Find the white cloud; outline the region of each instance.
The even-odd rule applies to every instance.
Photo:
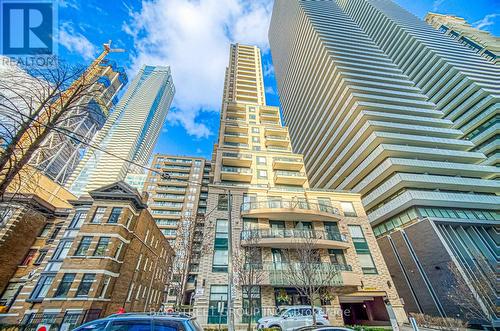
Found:
[[[156,65],[170,65],[176,90],[173,108],[167,119],[183,126],[189,134],[198,137],[206,137],[212,134],[206,125],[199,122],[198,117],[201,111],[219,111],[223,89],[225,67],[227,66],[229,57],[229,45],[234,42],[259,45],[265,52],[269,49],[267,33],[272,7],[272,0],[245,1],[241,0],[202,0],[196,1],[174,0],[159,0],[152,2],[143,0],[141,12],[130,11],[131,21],[123,27],[124,31],[133,36],[136,50],[133,55],[131,72],[132,76],[143,64]]]
[[[495,13],[493,14],[489,14],[485,16],[480,20],[476,21],[477,22],[472,23],[472,26],[479,29],[483,29],[484,28],[495,24],[495,20],[493,20],[497,17],[500,17],[500,14]]]
[[[443,4],[445,0],[434,0],[432,10],[434,12],[438,11],[439,7]]]
[[[274,89],[270,86],[268,86],[267,88],[266,86],[265,92],[269,94],[275,94],[275,93]]]
[[[269,76],[274,74],[274,67],[272,63],[263,63],[263,75],[265,76]]]
[[[61,26],[59,33],[59,43],[71,52],[79,53],[85,60],[90,60],[94,58],[97,51],[97,49],[86,37],[79,33],[75,31],[71,23],[67,22],[63,22]]]

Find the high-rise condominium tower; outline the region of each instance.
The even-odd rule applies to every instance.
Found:
[[[499,141],[494,131],[498,110],[499,68],[463,45],[435,30],[389,0],[287,1],[277,0],[274,6],[269,36],[281,102],[294,147],[303,154],[312,187],[350,190],[359,192],[398,290],[403,297],[407,311],[464,318],[464,311],[451,296],[449,284],[465,283],[476,302],[486,319],[495,320],[495,267],[498,260],[498,214],[500,183],[494,179],[498,174],[496,149]],[[487,289],[476,296],[479,287]]]
[[[125,179],[127,173],[132,166],[127,160],[131,160],[139,164],[146,165],[159,135],[169,109],[175,91],[169,67],[153,66],[144,66],[134,79],[101,130],[92,144],[97,145],[100,149],[89,149],[68,182],[67,187],[77,196],[111,183]]]
[[[166,302],[170,306],[191,304],[192,297],[197,279],[201,249],[201,244],[206,210],[211,167],[210,162],[200,157],[191,157],[156,154],[150,167],[158,171],[149,171],[143,189],[149,196],[148,207],[157,225],[175,250],[176,254],[173,266],[173,278],[169,284],[169,291]],[[170,178],[161,178],[160,173],[168,174]]]
[[[405,320],[403,308],[393,285],[361,203],[359,194],[310,189],[301,154],[292,151],[287,127],[282,126],[279,108],[265,105],[265,100],[260,51],[256,46],[231,45],[229,66],[226,71],[219,137],[213,153],[214,183],[209,185],[202,254],[195,295],[195,305],[202,311],[208,311],[208,316],[199,316],[203,325],[224,323],[242,330],[248,322],[275,313],[277,306],[307,304],[310,300],[298,288],[307,284],[321,290],[322,295],[313,297],[313,304],[323,307],[333,325],[352,324],[389,324],[390,319],[401,322]],[[307,313],[307,309],[298,309],[290,314]],[[308,270],[308,277],[298,276],[302,270]],[[343,315],[340,310],[350,312]],[[232,313],[226,314],[228,307]]]
[[[455,39],[489,60],[495,63],[499,63],[500,59],[500,38],[493,35],[487,31],[476,28],[472,26],[463,18],[452,15],[447,15],[429,12],[425,17],[425,21],[433,27],[451,38]]]
[[[88,148],[86,144],[90,143],[98,131],[102,128],[112,109],[117,103],[117,94],[127,82],[127,77],[123,69],[117,66],[114,61],[103,60],[98,64],[99,70],[95,77],[95,87],[88,88],[96,93],[89,95],[82,99],[79,103],[68,115],[66,120],[62,121],[60,126],[68,132],[71,132],[74,136],[63,134],[57,131],[51,131],[40,147],[35,152],[29,163],[63,186],[70,177]]]

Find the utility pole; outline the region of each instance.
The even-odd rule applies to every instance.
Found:
[[[228,307],[227,311],[228,323],[228,331],[234,331],[234,311],[233,288],[233,254],[232,218],[232,196],[230,190],[228,190],[228,252],[228,301],[227,305]]]

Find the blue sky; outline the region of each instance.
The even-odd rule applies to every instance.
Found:
[[[128,70],[129,81],[141,65],[170,65],[177,91],[173,104],[154,152],[210,157],[218,130],[224,71],[228,61],[229,44],[233,42],[255,44],[262,48],[267,103],[279,106],[279,102],[267,37],[267,33],[273,0],[200,0],[196,1],[178,0],[80,0],[60,0],[59,13],[60,38],[59,55],[70,63],[87,63],[98,54],[102,43],[112,39],[114,47],[126,48],[128,52],[109,56]],[[400,5],[422,19],[428,11],[452,14],[463,17],[471,23],[500,36],[500,2],[496,0],[396,0]]]

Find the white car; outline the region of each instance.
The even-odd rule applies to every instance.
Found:
[[[258,320],[258,329],[271,328],[278,328],[283,331],[295,330],[302,327],[313,325],[312,311],[310,306],[285,306],[280,308],[277,314],[272,316],[264,317]],[[316,325],[329,326],[330,324],[328,317],[323,311],[321,307],[314,307],[314,312],[316,316]]]

